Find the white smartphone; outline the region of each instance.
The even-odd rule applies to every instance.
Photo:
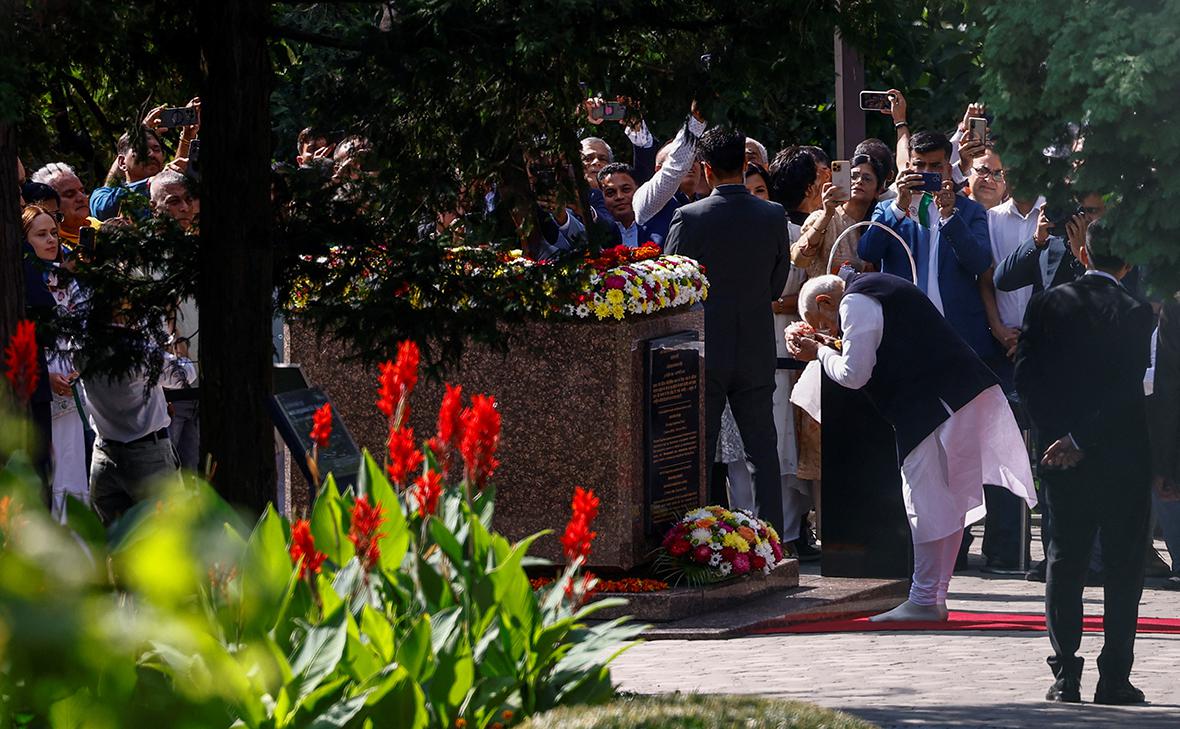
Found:
[[[840,188],[840,200],[849,200],[851,189],[851,166],[848,160],[832,160],[831,165],[832,178],[831,184]]]
[[[987,139],[987,133],[988,123],[986,118],[978,117],[971,117],[969,120],[968,130],[976,140],[981,141],[986,143]]]

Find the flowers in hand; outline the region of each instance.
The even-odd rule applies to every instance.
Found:
[[[27,405],[36,389],[39,379],[39,373],[37,353],[38,349],[35,334],[35,324],[27,320],[22,320],[17,323],[17,327],[5,349],[5,375],[15,395],[20,402]]]
[[[292,535],[289,553],[293,564],[300,564],[300,579],[307,579],[313,574],[317,574],[321,571],[321,567],[326,558],[326,554],[317,551],[308,520],[297,520],[292,526]]]

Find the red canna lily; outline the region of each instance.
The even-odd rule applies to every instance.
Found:
[[[418,478],[415,482],[415,496],[418,503],[418,512],[420,517],[424,518],[428,514],[432,515],[436,513],[440,496],[442,492],[442,476],[434,470],[428,470],[424,476]]]
[[[438,416],[437,435],[441,441],[457,447],[460,443],[463,431],[462,412],[462,387],[446,383],[445,390]]]
[[[292,526],[292,538],[289,553],[293,563],[300,564],[300,579],[308,579],[313,574],[317,574],[321,571],[321,567],[327,556],[316,549],[309,522],[305,520],[298,520]]]
[[[596,535],[590,528],[598,513],[600,501],[592,489],[586,490],[579,486],[575,488],[572,504],[572,515],[562,536],[561,541],[566,558],[571,561],[579,557],[585,560],[589,558],[592,542]]]
[[[26,406],[36,389],[39,380],[38,353],[34,322],[21,319],[5,350],[5,375],[19,401]]]
[[[326,403],[316,410],[313,417],[313,427],[310,434],[311,440],[321,449],[326,448],[330,440],[332,429],[332,413],[330,403]]]
[[[355,548],[364,570],[368,572],[376,565],[380,558],[379,539],[385,535],[377,531],[385,521],[380,503],[370,505],[367,494],[356,498],[351,514],[351,522],[348,536]]]
[[[397,428],[408,418],[408,398],[417,382],[420,353],[417,344],[411,340],[405,340],[399,346],[396,362],[386,361],[380,368],[381,372],[379,380],[377,407],[391,421],[397,415],[400,404],[402,412],[398,422],[391,422],[392,427]]]
[[[390,479],[400,487],[406,484],[408,475],[420,466],[423,460],[423,455],[415,446],[413,428],[400,428],[390,431],[388,441],[388,460],[386,468]]]
[[[464,410],[461,416],[463,432],[460,444],[460,451],[466,465],[466,478],[469,484],[482,489],[499,464],[495,457],[499,442],[501,419],[493,397],[484,395],[475,395],[470,406]]]

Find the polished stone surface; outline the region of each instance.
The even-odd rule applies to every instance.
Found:
[[[484,346],[470,346],[448,381],[463,386],[465,399],[476,393],[493,394],[503,417],[499,467],[492,481],[497,489],[495,528],[514,541],[546,528],[556,533],[537,540],[530,554],[561,561],[559,536],[570,516],[570,502],[575,485],[594,489],[601,501],[591,564],[602,569],[628,569],[644,561],[658,542],[643,531],[644,341],[683,330],[703,331],[703,310],[688,310],[615,322],[538,323],[525,325],[506,355]],[[343,362],[339,347],[317,338],[312,328],[295,323],[292,327],[290,361],[301,364],[308,379],[327,393],[359,444],[383,461],[386,425],[375,405],[378,367]],[[423,376],[412,398],[411,424],[419,441],[432,436],[444,386]],[[705,486],[703,476],[700,485],[702,500]]]

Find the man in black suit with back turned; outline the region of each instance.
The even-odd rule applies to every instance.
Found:
[[[706,466],[710,465],[716,450],[723,410],[728,399],[750,463],[754,466],[755,491],[760,516],[783,534],[783,505],[775,423],[771,412],[776,365],[776,343],[771,304],[782,292],[790,267],[785,213],[782,206],[753,197],[744,185],[745,134],[732,128],[714,127],[702,136],[697,146],[712,193],[706,198],[679,208],[672,219],[664,251],[690,257],[704,264],[710,287],[705,305]],[[710,469],[710,500],[724,504],[724,484],[714,483]]]
[[[1050,444],[1042,458],[1046,496],[1056,524],[1049,548],[1046,593],[1046,619],[1054,655],[1047,660],[1057,680],[1046,696],[1051,701],[1079,702],[1083,659],[1076,655],[1081,639],[1083,586],[1091,548],[1098,529],[1105,565],[1105,643],[1098,659],[1099,677],[1094,701],[1107,704],[1141,703],[1145,696],[1129,682],[1143,579],[1150,513],[1150,459],[1143,378],[1149,363],[1153,318],[1150,306],[1136,299],[1119,282],[1131,268],[1109,248],[1110,230],[1099,223],[1089,226],[1079,257],[1087,270],[1079,279],[1041,292],[1030,300],[1016,352],[1015,385],[1038,430]]]

